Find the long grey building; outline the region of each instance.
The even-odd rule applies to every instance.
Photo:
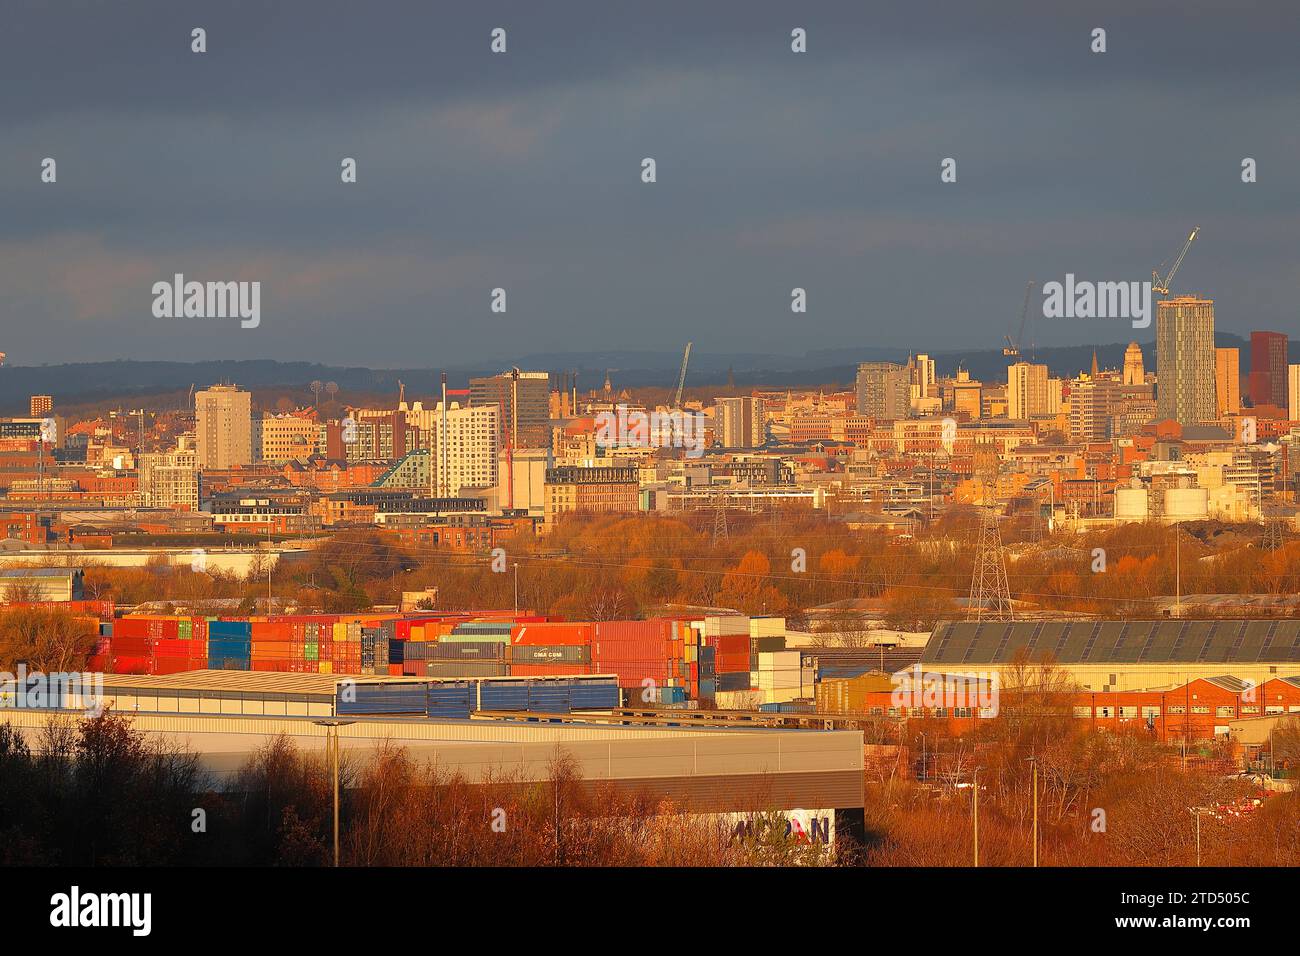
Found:
[[[997,671],[1004,675],[1022,662],[1051,661],[1085,690],[1102,691],[1158,689],[1182,684],[1194,679],[1229,675],[1258,683],[1300,673],[1300,619],[1203,621],[1168,619],[1141,621],[940,622],[921,655],[920,668],[930,672]]]

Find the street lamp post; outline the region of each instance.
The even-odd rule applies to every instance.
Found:
[[[513,566],[514,578],[514,609],[517,616],[519,609],[518,571],[518,562],[514,562]]]
[[[1192,807],[1188,810],[1195,816],[1196,846],[1196,867],[1201,867],[1202,857],[1201,828],[1201,817],[1203,813],[1211,812],[1211,808],[1207,807]]]
[[[1032,832],[1033,845],[1032,850],[1032,866],[1036,868],[1038,864],[1038,776],[1036,756],[1032,756],[1028,759],[1032,767],[1032,785],[1033,789],[1032,808],[1033,819]]]
[[[339,743],[338,728],[356,723],[350,720],[324,719],[312,722],[317,725],[326,728],[327,751],[331,754],[333,779],[333,843],[334,867],[340,867],[339,823],[339,809],[340,805],[339,794]]]
[[[973,777],[973,833],[974,867],[979,868],[979,846],[978,823],[978,797],[979,791],[978,776],[979,768],[975,767]]]

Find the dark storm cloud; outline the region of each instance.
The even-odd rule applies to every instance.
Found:
[[[786,351],[865,344],[929,349],[996,346],[1017,312],[1026,278],[1144,279],[1196,223],[1204,228],[1178,286],[1216,296],[1222,329],[1294,325],[1297,217],[1297,14],[1290,4],[1100,3],[1079,11],[1042,3],[517,3],[8,3],[0,36],[0,298],[11,362],[111,357],[275,357],[391,365],[508,357],[532,351],[678,347],[688,337],[707,350]],[[177,271],[192,278],[262,280],[264,321],[256,331],[213,320],[155,320],[148,288]],[[1123,339],[1125,328],[1038,323],[1040,344]],[[787,304],[792,285],[809,289],[810,315],[794,323]],[[493,317],[486,306],[492,286],[509,289],[510,312]],[[361,181],[344,187],[337,176],[342,156],[357,157]],[[509,54],[492,56],[487,35],[495,25],[509,29]],[[790,27],[808,28],[810,53],[789,53]],[[58,185],[37,181],[42,156],[58,158]],[[939,184],[939,159],[958,158],[958,184]],[[1260,183],[1240,184],[1241,157],[1259,159]],[[637,181],[642,156],[659,161],[659,183]],[[208,29],[209,53],[189,52],[191,27]],[[1092,27],[1108,29],[1108,53],[1088,52]]]

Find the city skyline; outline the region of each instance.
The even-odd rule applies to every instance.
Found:
[[[421,350],[433,366],[492,361],[505,339],[515,351],[676,348],[690,338],[703,351],[725,351],[739,339],[780,354],[810,347],[990,348],[1016,327],[1025,280],[1059,281],[1068,274],[1137,282],[1172,257],[1193,223],[1204,230],[1179,274],[1176,291],[1214,297],[1221,330],[1290,329],[1297,187],[1284,172],[1300,161],[1298,145],[1274,120],[1295,86],[1281,32],[1261,36],[1249,17],[1204,9],[1131,13],[1124,4],[1100,4],[1086,14],[1040,14],[1033,5],[1009,1],[977,12],[952,3],[935,15],[821,4],[794,12],[775,4],[747,4],[744,18],[672,5],[652,16],[583,3],[544,13],[516,3],[481,12],[389,3],[385,19],[340,4],[280,5],[276,17],[252,19],[239,9],[139,4],[120,11],[82,5],[83,28],[68,36],[58,14],[26,8],[15,13],[13,34],[24,36],[3,69],[44,81],[0,98],[8,135],[0,151],[0,278],[9,315],[5,346],[12,364],[113,359],[277,358],[392,366]],[[199,282],[261,282],[261,321],[252,329],[226,318],[155,318],[152,287],[179,274]],[[1120,340],[1128,323],[1031,318],[1027,338],[1041,346]],[[206,54],[191,53],[188,35],[202,19],[211,38]],[[1091,53],[1088,34],[1099,23],[1108,29],[1108,51]],[[488,32],[510,27],[508,52],[493,56]],[[808,53],[790,52],[790,29],[807,29]],[[791,289],[806,289],[808,313],[791,315]],[[340,183],[340,160],[357,159],[357,183]],[[41,182],[42,157],[58,159],[57,182]],[[1241,182],[1243,157],[1259,162],[1258,182]],[[640,182],[642,158],[656,158],[657,182]],[[494,288],[510,293],[506,313],[489,311]],[[957,182],[940,182],[941,160],[957,160]]]

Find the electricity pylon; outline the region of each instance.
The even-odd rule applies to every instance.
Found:
[[[1283,548],[1285,531],[1283,519],[1279,515],[1275,514],[1271,516],[1265,516],[1264,533],[1262,543],[1263,550],[1271,552]]]
[[[986,474],[978,477],[981,492],[978,504],[980,511],[980,528],[968,602],[968,619],[979,621],[983,620],[1008,621],[1013,619],[1008,577],[1002,548],[995,500],[989,490],[988,477],[997,477],[997,464],[988,464]]]
[[[717,545],[720,541],[727,540],[729,536],[728,531],[727,518],[724,494],[718,493],[715,497],[715,516],[713,532],[713,544]]]

